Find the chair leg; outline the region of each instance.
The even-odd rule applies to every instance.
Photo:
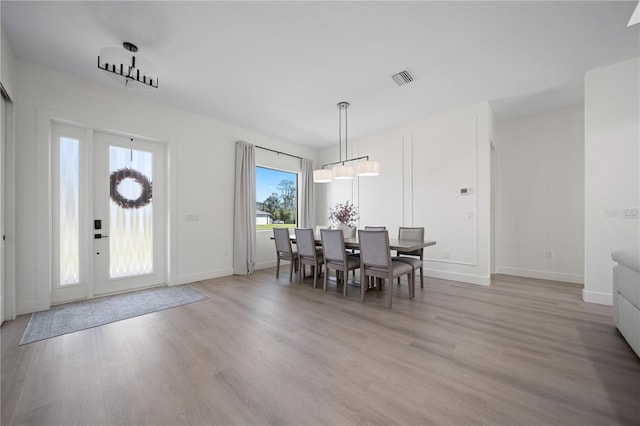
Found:
[[[277,280],[279,278],[280,262],[280,257],[278,254],[277,259],[276,272],[276,276]]]
[[[391,278],[389,279],[390,283],[388,293],[389,293],[388,298],[388,309],[391,310],[392,306],[392,301],[393,287],[392,282],[393,284],[393,279]]]
[[[317,280],[317,276],[318,276],[317,272],[319,269],[319,267],[317,266],[313,266],[313,264],[311,267],[311,271],[313,275],[314,280],[313,285],[314,290],[316,288]]]
[[[410,299],[413,299],[415,296],[415,278],[416,280],[415,272],[417,271],[413,270],[412,271],[411,276],[409,280],[409,287],[410,285],[409,291]]]
[[[343,297],[346,297],[347,289],[347,279],[345,279],[343,283]],[[346,275],[344,276],[348,278],[348,270],[343,273]]]
[[[294,266],[295,263],[298,263],[292,260],[290,264],[290,271],[289,278],[289,282],[292,282]],[[300,280],[300,276],[298,276],[298,280]],[[298,281],[299,283],[301,282],[299,281]]]
[[[421,288],[424,288],[424,281],[423,266],[421,266],[420,269],[420,284]]]
[[[329,271],[329,270],[326,266],[325,268],[323,280],[323,292],[326,292],[327,288],[327,282]]]
[[[400,281],[401,281],[399,276],[397,279],[398,287],[400,285]]]
[[[364,276],[361,272],[361,302],[364,302],[365,287],[364,287],[367,282],[368,277],[365,274]]]

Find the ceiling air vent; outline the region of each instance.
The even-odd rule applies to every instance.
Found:
[[[410,74],[409,72],[405,70],[398,73],[392,76],[392,78],[398,86],[402,86],[413,81],[414,79]]]

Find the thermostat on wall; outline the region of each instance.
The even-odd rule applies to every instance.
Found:
[[[466,187],[464,188],[460,188],[460,195],[467,195],[472,193],[472,188],[470,187]]]

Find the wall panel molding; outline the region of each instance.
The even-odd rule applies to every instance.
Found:
[[[428,261],[478,266],[478,207],[477,200],[478,172],[477,168],[478,156],[478,144],[477,113],[439,121],[429,125],[416,128],[409,133],[411,156],[411,169],[404,174],[409,174],[411,193],[408,197],[411,201],[411,223],[417,226],[425,226],[428,239],[430,234],[429,223],[433,216],[437,217],[438,222],[447,224],[446,234],[443,229],[434,230],[443,243],[434,250],[438,255],[424,259]],[[446,187],[446,192],[430,194],[420,193],[420,189],[428,188],[431,181],[438,182],[437,188],[429,188],[438,191]],[[468,195],[460,195],[458,191],[463,187],[471,187],[472,193]],[[429,195],[434,197],[425,203],[417,202]],[[435,169],[436,173],[431,173],[431,166]],[[450,257],[445,257],[445,252],[449,253]],[[449,210],[444,212],[441,208]],[[444,238],[439,237],[444,234]]]

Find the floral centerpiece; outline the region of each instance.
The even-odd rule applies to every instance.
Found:
[[[329,218],[332,224],[338,229],[342,229],[344,233],[345,237],[350,237],[355,236],[356,224],[359,219],[358,207],[349,201],[342,203],[337,203],[334,208],[329,209],[330,213]]]

